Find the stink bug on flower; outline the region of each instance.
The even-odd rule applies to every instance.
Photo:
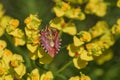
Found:
[[[60,40],[59,34],[57,30],[48,26],[46,26],[45,29],[41,30],[40,33],[40,41],[41,45],[43,48],[43,50],[44,48],[46,52],[52,57],[54,57],[58,52],[60,48],[61,42],[61,38]]]

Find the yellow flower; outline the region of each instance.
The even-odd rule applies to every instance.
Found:
[[[30,14],[30,16],[25,19],[24,23],[25,23],[27,28],[30,29],[34,30],[38,30],[40,23],[41,25],[41,21],[42,20],[38,19],[37,15],[34,15]]]
[[[104,21],[98,21],[92,28],[91,27],[89,31],[91,34],[93,39],[94,38],[95,38],[107,32],[108,30],[108,26],[106,22]]]
[[[41,76],[40,80],[53,80],[54,76],[53,78],[53,75],[51,71],[49,71],[45,73],[41,75]]]
[[[4,49],[7,45],[5,41],[4,40],[0,40],[0,51]]]
[[[18,25],[19,25],[19,21],[16,19],[11,19],[8,24],[6,28],[6,32],[9,34],[12,32],[16,29],[17,29]]]
[[[8,34],[12,35],[14,38],[14,42],[15,46],[25,45],[23,44],[25,44],[24,33],[21,29],[18,28]]]
[[[26,72],[26,66],[24,64],[20,64],[19,66],[14,68],[15,73],[16,72],[15,76],[16,74],[16,78],[18,78],[18,79],[23,77]]]
[[[63,18],[56,18],[50,21],[50,26],[64,32],[70,34],[71,35],[75,35],[77,31],[76,28],[75,24],[70,22],[66,23]]]
[[[83,20],[85,19],[85,15],[81,10],[80,8],[71,8],[70,10],[66,11],[65,16],[72,19]]]
[[[21,44],[21,46],[25,44],[25,40],[21,38],[14,38],[14,42],[15,46],[20,46]]]
[[[110,33],[112,32],[107,32],[107,33],[103,35],[100,39],[100,41],[102,41],[104,43],[103,46],[106,50],[107,49],[111,47],[115,42],[115,40],[112,34]]]
[[[26,27],[25,30],[25,31],[27,38],[27,43],[38,44],[39,44],[39,40],[40,42],[39,38],[40,36],[38,32],[40,31],[38,30],[31,30]]]
[[[86,42],[89,42],[91,40],[91,36],[89,32],[85,31],[81,31],[77,34],[79,37],[79,38],[76,36],[73,37],[74,45],[76,46],[80,46]]]
[[[88,52],[90,55],[99,56],[103,53],[102,52],[101,48],[98,44],[94,43],[89,43],[85,45],[87,46],[86,47],[88,51]]]
[[[90,61],[94,60],[93,59],[93,56],[89,54],[87,50],[83,49],[82,48],[80,56],[81,60]]]
[[[5,73],[5,69],[4,68],[0,66],[0,76],[4,75]]]
[[[90,56],[86,50],[85,51],[83,47],[77,47],[73,44],[69,44],[71,45],[68,45],[67,49],[69,52],[69,54],[72,58],[73,56],[73,62],[75,67],[79,69],[86,67],[86,65],[89,63],[87,62],[93,60],[93,57],[91,55]]]
[[[15,54],[14,54],[11,59],[10,64],[12,67],[18,67],[23,61],[24,63],[24,61],[21,55]]]
[[[62,1],[58,1],[57,3],[56,1],[56,6],[54,6],[53,10],[55,13],[57,17],[61,17],[66,16],[68,18],[80,20],[84,20],[85,19],[85,15],[83,13],[80,8],[70,7],[72,6],[68,3]]]
[[[69,79],[70,80],[91,80],[89,76],[87,76],[84,74],[80,72],[81,76],[74,76]]]
[[[85,75],[82,73],[81,72],[81,76],[80,80],[91,80],[91,78],[90,77]]]
[[[6,65],[6,68],[9,69],[10,67],[9,62],[10,64],[11,57],[12,59],[13,54],[9,49],[5,49],[3,54],[2,59]]]
[[[89,2],[86,6],[85,8],[85,12],[89,14],[95,14],[100,17],[102,17],[106,14],[107,8],[107,3],[106,3],[102,0],[89,0]],[[102,6],[102,7],[101,8],[101,6]]]
[[[70,9],[70,5],[67,3],[61,1],[58,3],[57,1],[55,8],[54,6],[53,10],[55,13],[57,17],[61,17],[64,16],[65,12]]]
[[[31,44],[27,44],[27,47],[31,53],[33,53],[37,50],[38,46],[39,45]]]
[[[117,7],[119,7],[120,9],[120,0],[118,0],[117,3]]]
[[[40,76],[39,71],[38,69],[33,69],[31,73],[30,73],[28,78],[27,76],[27,80],[40,80]]]
[[[0,36],[2,36],[4,34],[5,30],[5,29],[7,26],[10,20],[10,17],[6,16],[2,16],[4,17],[1,17],[0,22]]]
[[[74,65],[77,69],[81,69],[86,67],[88,63],[88,61],[82,60],[81,61],[80,57],[76,57],[78,58],[73,58],[73,61]]]
[[[78,57],[80,55],[82,48],[78,47],[73,44],[69,44],[67,47],[67,49],[69,52],[69,56],[74,57]]]
[[[78,76],[73,76],[75,77],[72,77],[68,80],[80,80],[80,77]]]
[[[18,28],[19,23],[20,22],[16,19],[12,19],[10,23],[12,26],[16,28],[17,26]]]
[[[115,34],[120,34],[120,19],[118,19],[117,22],[117,24],[113,25],[112,28],[112,33]]]
[[[17,79],[18,77],[18,79],[23,77],[23,76],[26,72],[26,68],[24,64],[23,63],[24,61],[21,55],[16,54],[12,54],[14,55],[12,56],[10,62],[10,66],[14,68],[13,69],[15,72],[15,74],[14,74]]]
[[[104,52],[101,56],[95,57],[95,62],[96,60],[97,64],[101,65],[110,60],[113,58],[113,51],[110,49],[109,49],[105,51]]]
[[[9,75],[5,75],[5,76],[0,78],[0,80],[13,80],[13,79],[12,75],[8,74]]]

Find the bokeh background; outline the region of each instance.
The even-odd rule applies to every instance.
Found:
[[[0,0],[0,3],[2,3],[6,12],[5,14],[10,16],[14,18],[16,18],[20,20],[20,28],[23,29],[25,25],[22,23],[24,23],[24,19],[31,14],[38,14],[39,18],[43,19],[42,20],[42,23],[40,27],[41,30],[43,28],[50,23],[48,22],[55,17],[55,15],[52,11],[52,7],[53,7],[55,3],[51,0]],[[73,65],[72,65],[63,71],[62,74],[66,76],[67,77],[73,76],[74,75],[78,75],[80,71],[88,75],[93,79],[91,80],[120,80],[120,38],[119,36],[115,44],[111,47],[114,52],[114,56],[111,60],[106,62],[102,65],[99,65],[94,62],[94,61],[89,63],[87,67],[81,70],[75,69]],[[77,27],[78,31],[83,30],[87,30],[92,26],[98,21],[100,20],[104,20],[107,21],[108,25],[112,27],[112,25],[116,23],[117,19],[120,18],[120,8],[116,7],[116,4],[117,0],[105,0],[105,1],[110,3],[111,4],[108,8],[107,10],[107,14],[103,17],[98,17],[94,15],[87,15],[87,17],[85,20],[81,21],[74,21]],[[64,48],[62,48],[62,49],[58,55],[57,55],[53,61],[49,66],[48,68],[51,70],[59,69],[61,66],[62,65],[66,64],[69,59],[71,59],[68,55],[67,50]],[[72,42],[72,37],[66,34],[65,33],[62,37],[64,41],[63,43],[62,41],[62,46],[68,45],[67,44]],[[63,80],[58,77],[54,80]],[[48,65],[44,66],[47,67]]]

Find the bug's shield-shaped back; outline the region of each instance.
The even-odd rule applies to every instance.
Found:
[[[57,30],[47,26],[46,28],[40,31],[40,36],[41,34],[40,39],[40,41],[41,45],[50,56],[53,57],[58,53],[60,47],[61,41],[61,39],[60,38]]]

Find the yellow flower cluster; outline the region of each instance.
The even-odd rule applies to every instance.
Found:
[[[14,39],[15,46],[20,46],[25,44],[24,35],[23,31],[22,30],[18,28],[19,24],[19,21],[16,19],[14,19],[8,16],[6,16],[2,13],[4,13],[4,10],[3,12],[1,8],[3,7],[0,5],[0,14],[1,12],[0,19],[0,36],[2,36],[3,35],[5,31],[10,35],[11,35],[15,38]]]
[[[33,69],[31,73],[28,74],[27,80],[53,80],[53,75],[51,71],[49,71],[45,73],[44,73],[40,76],[39,70],[37,69]]]
[[[40,23],[41,25],[41,20],[36,16],[38,15],[33,15],[31,14],[30,16],[26,18],[24,22],[26,25],[25,29],[25,33],[27,37],[27,41],[26,45],[28,50],[29,50],[29,55],[32,60],[35,60],[39,58],[41,64],[50,63],[52,61],[52,57],[50,57],[40,45],[41,45],[40,42],[40,36],[39,31],[40,33],[39,29]]]
[[[7,45],[5,41],[1,40],[0,41],[0,80],[8,80],[21,79],[24,75],[26,72],[26,68],[24,64],[23,63],[24,61],[21,55],[17,54],[13,54],[10,50],[6,48]]]
[[[85,12],[88,14],[94,14],[100,17],[102,17],[106,14],[107,10],[107,5],[109,5],[105,2],[103,1],[105,0],[89,0],[89,4],[88,2],[85,8]]]
[[[20,22],[16,19],[13,19],[11,18],[6,28],[6,32],[10,35],[11,35],[15,38],[14,39],[15,46],[23,46],[25,43],[25,38],[24,33],[19,27],[18,29],[19,23]]]
[[[57,17],[63,17],[64,16],[71,19],[84,20],[85,19],[85,15],[84,14],[79,7],[76,8],[72,6],[68,3],[64,2],[65,1],[56,0],[56,2],[55,0],[56,4],[53,9],[53,10],[55,13]]]
[[[73,44],[69,44],[67,48],[68,52],[69,50],[69,54],[72,58],[73,56],[73,62],[75,67],[79,69],[86,67],[86,66],[88,63],[88,62],[93,60],[97,58],[103,54],[104,54],[103,52],[108,49],[113,45],[115,41],[113,36],[108,27],[107,23],[104,22],[104,21],[100,21],[96,23],[95,26],[94,26],[91,28],[90,29],[87,33],[87,31],[81,31],[78,33],[76,34],[78,35],[73,36]],[[112,57],[108,58],[111,59],[111,58]],[[95,38],[98,37],[100,38]],[[106,61],[105,59],[104,61]]]
[[[69,79],[70,80],[91,80],[91,78],[90,77],[85,75],[86,74],[81,73],[80,72],[81,76],[74,76]]]

